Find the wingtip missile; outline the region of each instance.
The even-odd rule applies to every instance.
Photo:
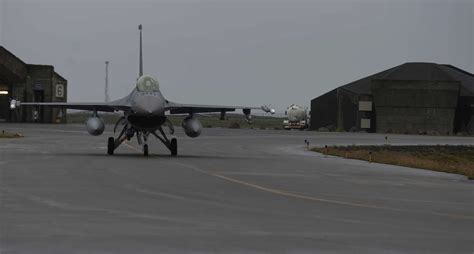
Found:
[[[268,105],[262,105],[261,108],[264,112],[268,113],[275,114],[275,109],[273,109]]]

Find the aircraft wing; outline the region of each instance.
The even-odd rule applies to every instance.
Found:
[[[271,112],[266,110],[268,108],[262,107],[234,106],[230,106],[208,105],[186,104],[175,103],[173,102],[168,102],[166,109],[170,111],[170,114],[181,114],[186,113],[190,114],[199,113],[224,112],[234,111],[237,109],[242,109],[244,112],[244,114],[250,114],[250,109],[258,109],[262,110],[266,112]]]
[[[12,100],[10,103],[10,109],[14,109],[21,106],[47,106],[63,108],[71,109],[84,110],[97,111],[112,112],[120,110],[125,111],[131,107],[129,106],[119,104],[107,103],[79,103],[57,102],[23,102]]]

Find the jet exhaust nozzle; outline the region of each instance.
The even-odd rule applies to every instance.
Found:
[[[198,137],[201,133],[202,129],[202,125],[198,119],[190,116],[188,116],[183,120],[182,125],[186,135],[192,138]]]
[[[86,122],[87,130],[90,135],[96,136],[100,135],[104,132],[105,128],[105,126],[104,122],[100,117],[92,116],[93,117],[89,117]]]

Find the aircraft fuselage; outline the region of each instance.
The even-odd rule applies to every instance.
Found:
[[[163,96],[160,91],[144,92],[138,91],[134,91],[130,96],[130,103],[132,107],[130,111],[126,113],[126,117],[128,121],[135,129],[142,130],[155,130],[159,127],[166,122],[165,110],[166,104],[166,100]]]

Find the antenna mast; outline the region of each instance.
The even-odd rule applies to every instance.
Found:
[[[108,83],[108,69],[109,61],[105,61],[105,92],[104,90],[105,94],[105,102],[108,103],[109,101],[109,95],[108,88],[109,90]]]
[[[141,23],[138,27],[138,28],[140,32],[140,39],[139,44],[140,42],[139,49],[139,76],[140,78],[143,74],[143,63],[142,46],[142,25]]]

